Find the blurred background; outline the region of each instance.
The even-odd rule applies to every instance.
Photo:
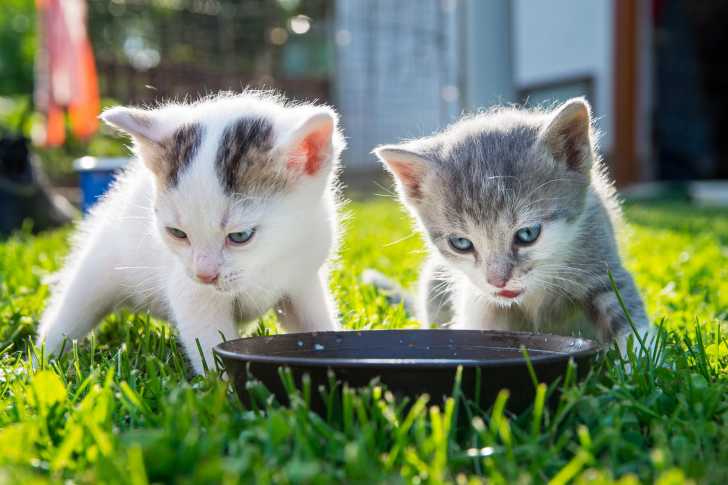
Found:
[[[99,109],[112,104],[147,104],[160,99],[189,98],[223,89],[239,90],[245,86],[280,89],[289,96],[332,103],[340,111],[350,146],[345,155],[345,181],[360,192],[375,192],[381,173],[370,151],[374,145],[438,131],[463,113],[481,110],[498,103],[546,105],[577,95],[586,96],[592,104],[601,134],[601,150],[619,186],[631,197],[651,197],[666,193],[718,203],[728,203],[727,179],[728,131],[728,68],[724,51],[728,29],[728,2],[701,0],[549,0],[211,0],[2,0],[0,7],[0,153],[0,205],[11,184],[40,183],[52,204],[64,206],[58,194],[77,205],[82,202],[83,169],[113,170],[116,158],[129,155],[123,141],[95,122]],[[18,161],[24,152],[25,146],[34,173]],[[107,162],[81,161],[73,161],[88,155]],[[0,215],[10,213],[7,197]]]

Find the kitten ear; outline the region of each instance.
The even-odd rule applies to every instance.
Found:
[[[550,121],[542,131],[541,137],[555,160],[565,163],[569,169],[584,173],[588,173],[592,163],[591,109],[587,101],[583,98],[572,98],[561,106],[552,116]]]
[[[135,152],[150,171],[166,186],[175,186],[180,173],[194,156],[201,142],[204,131],[203,127],[197,123],[184,123],[180,121],[184,112],[175,113],[154,111],[125,107],[115,107],[103,112],[99,117],[107,124],[131,136],[135,143]],[[165,120],[174,119],[175,123],[166,122]]]
[[[430,162],[423,157],[416,153],[398,146],[380,146],[375,149],[374,153],[385,165],[394,176],[404,195],[413,200],[420,200],[422,197],[422,185],[426,174],[429,168]]]
[[[143,142],[148,142],[159,143],[163,136],[161,128],[155,119],[153,113],[142,109],[126,107],[114,107],[103,112],[99,117],[107,124],[131,136],[138,141]]]
[[[292,171],[301,172],[311,176],[316,175],[331,159],[333,155],[333,146],[337,123],[336,116],[331,110],[320,109],[301,123],[287,138],[282,147],[287,168]]]

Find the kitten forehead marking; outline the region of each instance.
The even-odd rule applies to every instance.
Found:
[[[507,109],[500,110],[461,121],[443,133],[419,142],[419,151],[434,163],[440,200],[447,201],[439,208],[448,212],[439,216],[462,228],[466,226],[465,219],[485,227],[492,227],[499,222],[521,223],[532,217],[540,221],[561,218],[572,220],[580,213],[589,179],[582,174],[544,161],[548,156],[540,147],[538,134],[547,119],[542,113],[517,112]]]
[[[204,127],[198,123],[190,123],[179,128],[170,136],[160,142],[162,150],[162,156],[166,160],[164,179],[169,188],[173,188],[177,186],[181,174],[187,169],[199,150],[204,134]]]
[[[272,167],[271,152],[273,148],[273,127],[269,121],[261,117],[240,118],[226,127],[223,132],[218,149],[215,162],[217,175],[227,195],[255,190],[268,190],[274,192],[283,188],[286,182],[286,177]]]

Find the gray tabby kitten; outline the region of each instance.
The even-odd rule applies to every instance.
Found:
[[[618,203],[595,146],[590,107],[583,98],[570,100],[552,112],[500,108],[462,120],[434,136],[378,148],[374,151],[394,176],[400,197],[426,235],[431,254],[422,272],[416,314],[425,326],[448,323],[454,328],[537,331],[597,337],[603,341],[623,340],[631,329],[610,284],[607,270],[611,270],[633,320],[644,331],[649,325],[641,299],[631,276],[622,264],[613,232],[621,219]]]

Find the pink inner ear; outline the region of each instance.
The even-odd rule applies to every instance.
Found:
[[[332,131],[331,127],[326,126],[311,133],[301,140],[296,147],[288,161],[288,168],[296,168],[303,164],[303,171],[308,175],[315,175],[319,170],[328,154]]]
[[[415,165],[407,161],[391,160],[388,163],[406,189],[410,197],[417,198],[421,197],[421,190],[422,170]]]

